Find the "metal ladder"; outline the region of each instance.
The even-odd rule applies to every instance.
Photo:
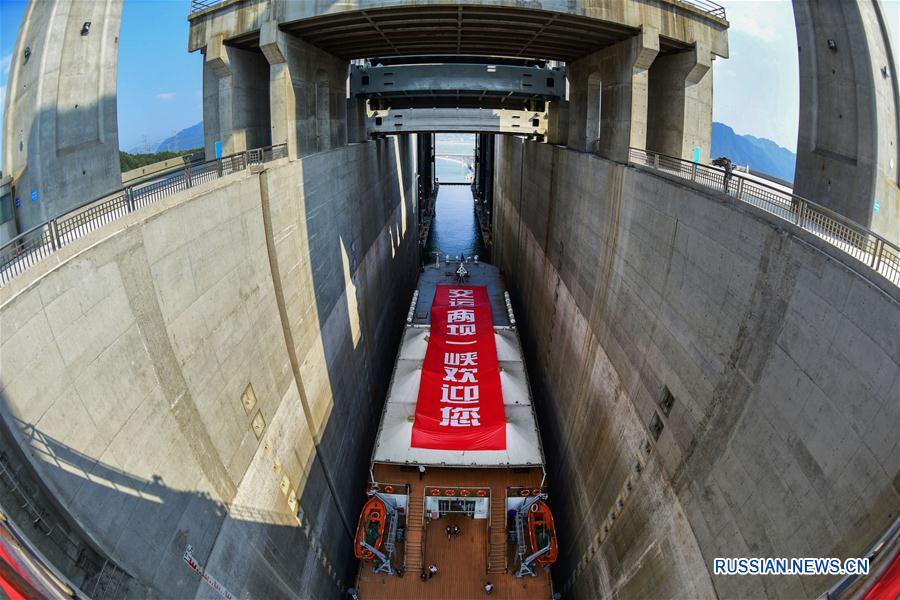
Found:
[[[394,509],[389,509],[389,525],[388,536],[384,545],[384,551],[389,556],[393,556],[396,544],[396,537],[399,519],[398,511]],[[388,501],[384,499],[386,506]]]
[[[551,548],[548,546],[539,550],[529,556],[526,556],[527,548],[527,541],[525,532],[528,512],[533,505],[540,500],[545,500],[548,494],[542,493],[527,498],[520,509],[516,513],[515,520],[517,543],[517,549],[516,553],[520,566],[516,572],[514,577],[521,578],[526,574],[537,576],[537,574],[531,567],[535,559],[547,552]]]

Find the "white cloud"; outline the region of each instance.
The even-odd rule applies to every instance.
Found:
[[[9,68],[11,63],[12,53],[8,53],[1,58],[0,59],[0,72],[4,76],[8,74]]]
[[[174,100],[176,97],[176,92],[165,92],[163,93],[156,94],[156,98],[161,101],[165,101],[166,102]]]
[[[729,58],[714,61],[714,78],[713,116],[715,120],[730,126],[739,134],[748,134],[772,140],[778,144],[793,151],[796,145],[799,113],[799,67],[792,4],[786,1],[768,2],[758,1],[724,2],[731,27],[729,34]],[[775,36],[770,41],[764,36]]]
[[[729,31],[743,33],[767,43],[774,42],[786,34],[793,34],[792,30],[785,31],[786,26],[793,28],[793,20],[786,21],[786,10],[792,15],[792,8],[791,3],[784,0],[733,0],[729,1],[719,0],[725,8],[730,25]]]

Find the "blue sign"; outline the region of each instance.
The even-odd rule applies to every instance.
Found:
[[[216,139],[215,146],[215,157],[217,158],[221,158],[222,156],[222,145],[221,141],[217,140]]]
[[[20,197],[16,196],[15,201],[15,208],[17,208],[17,209],[21,207],[21,202]]]
[[[33,202],[37,202],[39,198],[38,190],[33,188],[31,191],[31,201]]]
[[[878,214],[880,211],[880,203],[876,201],[874,204],[873,209],[873,214]]]
[[[700,162],[700,155],[701,149],[699,146],[695,146],[693,152],[693,162],[698,163]]]

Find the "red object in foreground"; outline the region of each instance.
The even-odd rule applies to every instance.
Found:
[[[469,451],[506,449],[506,424],[489,298],[485,286],[442,286],[437,286],[431,310],[430,336],[424,360],[411,439],[411,447],[427,449]]]
[[[527,521],[528,527],[529,551],[534,553],[550,544],[550,550],[535,560],[538,565],[545,566],[555,563],[558,555],[558,544],[553,517],[549,507],[545,502],[539,500],[530,507]]]
[[[380,550],[384,534],[386,522],[386,508],[383,502],[373,495],[365,504],[360,515],[355,539],[354,550],[356,558],[362,560],[372,560],[375,556],[372,551],[361,546],[361,542],[365,542],[374,548]]]
[[[19,542],[8,527],[5,520],[0,520],[0,598],[8,598],[12,600],[38,600],[65,597],[69,597],[53,585],[42,571],[43,567],[36,562],[36,558]]]
[[[900,597],[900,553],[893,560],[890,566],[866,594],[863,600],[877,600],[888,599],[893,600]]]

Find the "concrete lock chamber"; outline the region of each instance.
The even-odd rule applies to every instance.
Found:
[[[795,2],[802,96],[820,99],[800,123],[796,196],[735,175],[728,186],[710,160],[713,60],[729,56],[725,9],[705,0],[434,1],[325,3],[276,0],[196,0],[190,15],[189,51],[202,55],[205,160],[169,173],[158,189],[122,185],[118,164],[115,73],[121,2],[31,1],[13,55],[5,109],[0,200],[37,194],[0,227],[0,508],[23,551],[78,597],[342,598],[358,577],[352,539],[369,475],[369,461],[405,320],[423,257],[418,236],[436,192],[433,133],[466,132],[478,135],[472,189],[517,316],[560,537],[560,556],[551,573],[553,590],[566,598],[642,598],[859,597],[887,570],[897,552],[900,503],[900,277],[896,71],[879,3]],[[870,575],[717,576],[712,561],[727,557],[865,557],[874,551]],[[857,95],[838,101],[830,91],[851,84]],[[836,141],[849,126],[858,138],[851,148]]]

